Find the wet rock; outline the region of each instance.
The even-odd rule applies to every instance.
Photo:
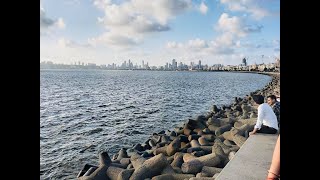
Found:
[[[190,143],[181,142],[181,149],[186,148],[187,148],[191,147]]]
[[[215,113],[219,112],[221,110],[215,105],[214,104],[211,111]]]
[[[131,163],[130,158],[124,158],[120,160],[120,163],[125,166],[127,166]]]
[[[184,135],[188,136],[192,134],[196,134],[193,132],[191,132],[193,131],[187,128],[182,129],[184,130],[183,133]]]
[[[198,128],[202,130],[203,129],[207,127],[201,122],[203,121],[199,121],[190,119],[186,122],[185,128],[186,130],[186,128],[192,130],[196,129]]]
[[[187,149],[187,153],[191,153],[197,151],[201,151],[203,150],[199,147],[201,146],[197,147],[192,147]]]
[[[216,173],[212,178],[214,179],[217,178],[220,173]]]
[[[183,155],[183,161],[186,162],[187,162],[193,159],[198,158],[190,153],[186,153],[184,154]]]
[[[192,152],[192,156],[193,155],[197,157],[203,156],[207,154],[205,151],[201,150],[202,151],[196,151]]]
[[[169,164],[162,170],[161,174],[175,174],[175,172],[171,165]]]
[[[178,138],[180,142],[189,143],[188,136],[184,135],[179,135]]]
[[[219,127],[220,126],[220,122],[217,118],[213,117],[211,119],[210,117],[206,123],[207,126],[212,125]]]
[[[200,171],[203,173],[208,174],[209,177],[211,177],[218,173],[220,173],[222,170],[222,168],[212,167],[207,166],[203,166],[202,170]]]
[[[253,112],[251,113],[250,114],[250,118],[257,118],[257,114]]]
[[[170,165],[174,159],[174,155],[167,157],[167,161],[168,161]]]
[[[162,174],[164,175],[159,175],[152,178],[152,180],[182,180],[189,179],[195,176],[192,174]]]
[[[192,142],[190,141],[194,140],[198,140],[199,136],[200,137],[202,136],[195,134],[190,135],[188,137],[188,141]]]
[[[166,159],[165,155],[161,154],[160,154],[145,161],[139,168],[135,169],[135,170],[130,178],[130,180],[139,180],[153,177],[161,174],[162,170],[168,165],[168,161]]]
[[[171,131],[169,135],[172,136],[177,136],[177,133],[175,131]]]
[[[249,117],[248,112],[243,112],[242,116],[240,117],[243,119],[248,119]]]
[[[128,157],[127,153],[126,148],[121,148],[119,152],[118,153],[117,160],[121,160],[123,158],[128,158]]]
[[[243,114],[239,111],[238,110],[235,114],[235,116],[241,116]]]
[[[133,172],[133,170],[129,170],[116,167],[111,166],[107,169],[106,173],[109,179],[112,180],[117,180],[121,179],[125,180],[124,179],[128,180],[131,175]]]
[[[198,141],[194,139],[194,141],[193,139],[190,143],[192,148],[193,147],[199,147],[200,145]]]
[[[224,118],[220,119],[220,126],[228,125],[229,124],[233,126],[236,120],[234,117],[227,117],[229,118]]]
[[[127,168],[128,169],[134,169],[133,165],[132,164],[132,163],[128,165]]]
[[[216,137],[212,134],[204,134],[200,137],[202,137],[209,141],[213,141],[215,138]]]
[[[174,155],[179,149],[181,147],[181,143],[179,139],[177,138],[171,142],[168,146],[166,150],[166,154],[170,156]]]
[[[156,144],[160,142],[161,142],[161,136],[156,134],[155,132],[151,138],[151,140],[153,140]]]
[[[180,168],[183,162],[183,153],[179,152],[178,152],[174,154],[174,159],[172,163],[171,164],[172,167],[179,167]]]
[[[151,149],[151,146],[148,144],[150,143],[146,144],[143,144],[142,146],[143,150],[147,150]],[[128,156],[129,156],[129,155],[128,154]]]
[[[202,146],[214,145],[213,144],[213,143],[208,141],[205,137],[200,137],[198,140],[199,144]]]
[[[111,166],[120,168],[125,169],[127,168],[127,166],[119,163],[111,163],[110,167]]]
[[[157,144],[156,143],[156,148],[163,147],[170,143],[170,141],[166,141],[168,142],[161,142]]]
[[[214,178],[210,177],[193,177],[188,180],[214,180]]]
[[[225,139],[223,142],[224,144],[228,146],[232,146],[236,144],[232,141]]]
[[[161,154],[168,155],[167,152],[167,146],[163,146],[165,147],[160,147],[154,150],[153,154],[156,155]]]
[[[209,175],[205,173],[201,172],[197,173],[196,175],[197,179],[199,177],[209,177]]]
[[[222,134],[227,131],[229,131],[232,127],[232,125],[231,124],[227,124],[227,125],[222,126],[217,129],[216,128],[215,135],[218,136]]]
[[[178,174],[182,174],[183,173],[181,169],[182,168],[177,167],[173,167],[174,171]]]
[[[228,156],[229,161],[230,160],[234,157],[236,152],[235,151],[231,151]]]
[[[151,138],[148,142],[151,147],[155,147],[156,146],[156,142],[152,139]]]
[[[111,164],[112,161],[111,160],[107,152],[103,152],[99,154],[99,167],[94,171],[90,174],[86,174],[89,176],[82,176],[77,179],[82,180],[87,180],[91,179],[98,180],[104,180],[108,178],[106,172],[108,168]]]
[[[219,127],[220,126],[210,125],[209,124],[208,128],[212,133],[216,133],[215,132]]]
[[[206,128],[201,131],[205,134],[209,134],[211,132],[210,129]],[[198,135],[199,135],[199,134],[198,133]]]
[[[255,128],[254,127],[253,125],[245,124],[243,125],[238,128],[232,128],[230,131],[232,135],[239,134],[237,135],[245,136],[246,131],[250,132],[251,131]]]
[[[236,134],[236,135],[233,136],[233,140],[237,146],[241,147],[243,145],[247,138],[244,137]]]
[[[211,153],[212,154],[208,154],[197,158],[203,165],[204,166],[210,166],[212,167],[217,165],[221,162],[221,158],[215,154]]]
[[[93,165],[87,164],[85,164],[81,171],[78,173],[77,178],[81,177],[82,176],[87,172],[89,171],[88,175],[91,174],[94,170],[98,168],[98,167]]]
[[[88,170],[88,172],[87,170],[83,176],[88,176],[94,172],[98,167],[90,167]]]
[[[174,129],[174,133],[175,131],[177,135],[182,134],[184,133],[184,129],[181,127],[175,127]]]
[[[212,151],[212,146],[211,145],[209,146],[200,146],[201,150],[205,152],[207,154],[211,153]]]
[[[137,169],[147,160],[139,155],[139,154],[136,153],[134,154],[130,157],[130,162],[131,160],[132,166],[136,169]]]
[[[249,112],[251,109],[251,107],[245,104],[242,104],[241,107],[243,112]]]
[[[140,143],[137,144],[132,148],[138,151],[143,151],[144,150]]]
[[[170,141],[170,136],[163,135],[161,138],[161,142],[164,143],[169,143]]]
[[[203,166],[203,165],[199,160],[195,159],[191,160],[187,162],[184,162],[181,167],[182,172],[186,174],[195,174],[201,171],[201,169]]]

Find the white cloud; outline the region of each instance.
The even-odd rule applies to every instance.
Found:
[[[204,2],[202,1],[199,7],[199,9],[202,14],[206,14],[208,10],[208,8]]]
[[[224,33],[230,33],[239,37],[244,37],[249,33],[256,32],[260,32],[263,27],[264,26],[259,25],[257,26],[247,25],[245,24],[245,20],[240,17],[235,16],[231,17],[226,13],[223,13],[220,17],[218,21],[218,23],[216,27],[218,31],[220,31]]]
[[[63,48],[87,48],[92,46],[89,44],[81,44],[71,40],[64,38],[60,38],[60,40],[59,38],[57,42],[58,46],[58,47]]]
[[[187,53],[193,53],[196,55],[209,55],[228,54],[232,54],[234,51],[232,47],[233,46],[228,46],[224,44],[219,41],[213,41],[207,42],[206,40],[202,40],[202,39],[197,38],[195,39],[191,39],[184,43],[178,43],[174,41],[173,42],[169,42],[166,44],[166,48],[170,51],[171,51],[182,54]]]
[[[59,18],[56,22],[58,28],[63,29],[64,29],[66,25],[65,24],[63,19],[61,18]]]
[[[62,18],[60,18],[57,20],[55,20],[46,16],[46,14],[44,8],[41,7],[41,4],[40,7],[40,35],[44,35],[50,33],[51,30],[56,28],[60,29],[64,29],[66,25],[65,24]]]
[[[241,12],[249,13],[253,19],[259,20],[267,16],[269,16],[273,14],[267,10],[261,7],[260,7],[263,2],[262,0],[220,0],[220,3],[226,5],[227,7],[230,11]]]
[[[103,44],[115,46],[127,46],[136,45],[142,42],[147,35],[158,32],[166,31],[170,31],[169,20],[175,18],[176,16],[189,10],[192,6],[191,0],[156,0],[152,1],[138,0],[131,0],[116,4],[111,2],[111,0],[95,0],[93,4],[104,12],[104,17],[99,17],[98,21],[104,25],[106,32],[99,37],[91,38],[91,43],[96,44]]]
[[[202,40],[198,38],[197,38],[193,40],[189,40],[187,46],[190,48],[194,48],[198,49],[203,48],[207,48],[208,46],[207,42],[204,40]]]

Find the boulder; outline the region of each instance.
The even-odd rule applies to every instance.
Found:
[[[153,177],[161,174],[162,170],[169,164],[165,156],[166,155],[160,154],[157,155],[147,160],[139,167],[134,171],[130,178],[130,180],[139,180]]]

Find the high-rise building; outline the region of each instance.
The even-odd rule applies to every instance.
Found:
[[[172,59],[172,69],[175,70],[176,70],[177,66],[177,63],[175,59]]]
[[[247,62],[246,58],[243,58],[242,60],[242,64],[245,66],[247,66]]]
[[[198,69],[201,69],[202,68],[201,64],[201,60],[199,60],[198,67]]]
[[[142,60],[142,68],[144,68],[144,60]]]

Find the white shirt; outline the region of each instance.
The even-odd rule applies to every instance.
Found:
[[[277,118],[274,112],[270,106],[266,103],[265,103],[258,105],[258,116],[257,121],[255,127],[255,128],[260,129],[262,124],[266,126],[274,128],[278,130],[278,125]]]

